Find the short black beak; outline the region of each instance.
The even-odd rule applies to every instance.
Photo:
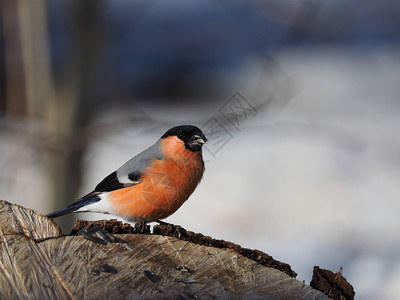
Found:
[[[207,142],[207,138],[202,134],[195,134],[192,139],[194,141],[198,142],[200,144],[205,144]]]

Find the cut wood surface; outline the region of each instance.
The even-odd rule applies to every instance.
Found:
[[[200,245],[173,237],[153,234],[115,234],[125,242],[101,244],[90,241],[82,236],[63,236],[59,228],[54,221],[38,213],[0,200],[0,233],[1,237],[0,264],[0,299],[151,299],[158,298],[193,299],[227,298],[262,299],[330,299],[322,293],[276,269],[267,267],[232,250]]]

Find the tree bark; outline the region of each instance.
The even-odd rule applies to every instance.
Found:
[[[0,200],[0,299],[137,299],[162,298],[183,299],[196,298],[207,299],[211,298],[282,299],[329,299],[324,294],[274,268],[266,267],[231,250],[200,245],[173,237],[151,234],[116,234],[122,241],[104,244],[92,242],[82,236],[63,236],[60,229],[54,221],[34,211]]]

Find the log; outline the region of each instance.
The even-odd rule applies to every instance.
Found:
[[[54,221],[39,213],[4,201],[0,201],[0,299],[152,299],[157,298],[190,299],[194,298],[207,299],[211,298],[286,299],[329,299],[326,295],[274,268],[266,266],[254,259],[247,258],[241,254],[239,248],[231,249],[201,245],[174,236],[151,234],[116,234],[121,242],[102,244],[93,242],[80,235],[63,235],[60,229]]]

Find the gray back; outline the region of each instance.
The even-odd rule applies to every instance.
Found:
[[[153,159],[157,159],[161,160],[163,157],[161,150],[161,138],[156,143],[135,156],[120,167],[117,171],[117,176],[118,180],[122,183],[132,183],[132,180],[129,179],[129,177],[136,177],[140,176],[150,164]]]

